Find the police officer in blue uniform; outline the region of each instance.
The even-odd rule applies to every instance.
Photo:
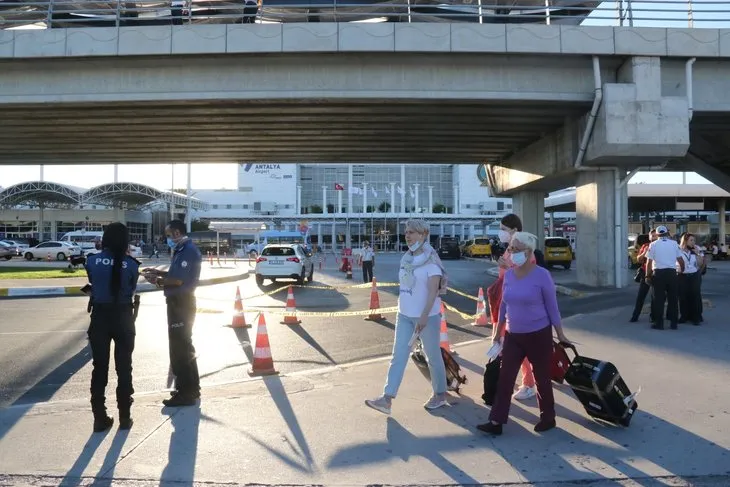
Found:
[[[101,252],[88,258],[86,264],[87,275],[91,285],[90,294],[91,317],[88,335],[93,361],[93,367],[91,381],[91,404],[94,417],[94,432],[105,431],[113,425],[113,419],[106,414],[105,399],[105,389],[107,385],[110,356],[110,344],[114,341],[114,357],[118,384],[116,392],[120,429],[129,429],[133,423],[130,413],[134,391],[132,381],[132,356],[135,340],[135,320],[136,312],[134,300],[139,272],[139,262],[128,255],[129,241],[128,229],[124,224],[116,222],[109,225],[104,232],[101,243]]]
[[[197,307],[194,293],[199,281],[202,260],[200,252],[191,240],[187,237],[185,224],[179,220],[172,220],[165,229],[168,245],[173,251],[172,261],[167,273],[154,269],[146,270],[144,275],[147,280],[163,288],[167,306],[168,329],[170,362],[176,389],[170,398],[163,401],[164,406],[173,407],[194,405],[200,397],[200,382],[195,350],[192,340],[192,333]]]

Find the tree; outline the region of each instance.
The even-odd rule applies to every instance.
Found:
[[[378,207],[378,211],[382,213],[386,213],[390,212],[391,206],[392,205],[388,202],[382,202]]]
[[[323,213],[323,209],[322,206],[318,205],[314,204],[316,205],[311,205],[309,211],[314,214],[319,214]]]
[[[209,229],[209,222],[200,220],[198,219],[194,219],[191,223],[191,231],[193,232],[204,231],[208,231]]]
[[[433,214],[434,213],[446,213],[447,209],[445,205],[441,203],[435,203],[432,209]]]

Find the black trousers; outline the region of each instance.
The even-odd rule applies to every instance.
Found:
[[[175,386],[177,391],[182,394],[197,395],[200,390],[200,382],[195,350],[192,340],[192,332],[197,308],[195,296],[190,293],[166,297],[167,307],[169,350],[169,355],[172,372],[175,377]]]
[[[92,408],[95,413],[105,413],[105,391],[108,381],[111,342],[114,341],[114,357],[118,383],[116,391],[117,404],[120,411],[128,411],[133,401],[132,360],[136,334],[132,307],[131,303],[122,305],[106,304],[94,304],[91,316],[91,321],[88,331],[88,336],[92,353],[93,366],[90,391]]]
[[[642,310],[647,296],[652,288],[643,278],[640,282],[634,309],[632,316],[633,319],[638,319],[640,315]],[[653,318],[653,309],[650,316]]]
[[[678,320],[678,277],[675,269],[660,269],[654,271],[652,282],[652,313],[654,321],[657,326],[663,327],[665,301],[667,304],[667,311],[666,316],[672,325],[676,324]]]
[[[371,261],[363,261],[362,263],[363,279],[364,283],[368,283],[372,282],[373,276],[373,262]]]
[[[681,319],[687,321],[694,323],[702,322],[701,276],[699,271],[691,274],[681,274],[678,276],[679,286],[679,314]]]

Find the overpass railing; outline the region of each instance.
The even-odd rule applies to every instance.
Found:
[[[52,0],[38,1],[0,0],[0,29],[14,29],[110,26],[115,27],[145,25],[304,22],[433,22],[516,23],[673,27],[730,27],[730,0],[616,0],[603,2],[567,0],[188,0],[136,1]]]

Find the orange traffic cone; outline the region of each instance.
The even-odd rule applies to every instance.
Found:
[[[380,308],[379,295],[377,290],[376,279],[373,277],[372,282],[370,302],[370,310],[376,310]],[[369,320],[379,320],[383,319],[382,315],[378,313],[372,313],[366,318]]]
[[[236,291],[234,307],[234,313],[232,319],[231,328],[251,328],[251,325],[246,323],[245,318],[241,296],[239,287],[237,285]]]
[[[482,289],[480,286],[478,293],[477,307],[476,314],[476,318],[472,326],[485,327],[489,325],[488,321],[486,311],[484,294]]]
[[[286,307],[286,313],[284,317],[282,324],[294,325],[302,323],[297,319],[296,314],[296,305],[294,296],[293,292],[293,288],[290,284],[288,291]]]
[[[254,355],[251,369],[247,373],[252,376],[275,375],[279,373],[274,367],[266,325],[266,322],[263,313],[259,313],[257,332]]]
[[[440,347],[450,352],[452,351],[450,345],[448,337],[447,324],[445,313],[445,307],[442,301],[440,312],[441,319],[440,326]]]

